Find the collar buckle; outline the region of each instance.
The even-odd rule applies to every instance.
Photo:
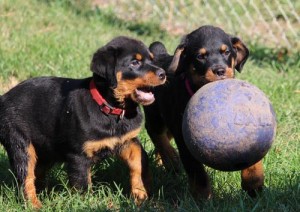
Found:
[[[108,105],[104,103],[102,105],[98,105],[100,106],[100,110],[106,114],[110,114],[112,110],[112,108]]]
[[[108,115],[108,114],[117,115],[121,118],[123,118],[125,113],[125,110],[120,108],[117,108],[113,107],[106,102],[106,100],[105,100],[97,89],[93,80],[91,80],[90,83],[90,92],[92,96],[92,97],[97,103],[100,107],[100,110],[104,113]]]
[[[125,114],[125,110],[124,109],[120,115],[120,119],[122,120],[123,119]]]

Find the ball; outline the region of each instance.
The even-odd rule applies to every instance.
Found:
[[[212,82],[207,84],[198,90],[191,98],[186,107],[183,117],[182,128],[184,140],[191,154],[200,162],[215,169],[223,171],[234,171],[244,169],[254,164],[263,158],[270,148],[274,139],[276,131],[276,117],[272,106],[269,100],[261,90],[247,82],[235,79],[228,79],[220,81]]]

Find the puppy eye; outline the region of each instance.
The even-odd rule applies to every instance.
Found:
[[[197,60],[205,60],[207,57],[207,55],[205,54],[199,54],[196,56]]]
[[[137,67],[141,65],[141,61],[137,60],[132,60],[130,66],[135,67]]]
[[[228,51],[227,49],[223,54],[226,56],[228,56],[230,53],[229,49]]]

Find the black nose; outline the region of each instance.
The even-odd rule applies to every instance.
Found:
[[[162,69],[158,69],[156,72],[156,74],[159,78],[160,80],[164,80],[166,77],[165,71]]]
[[[214,74],[216,74],[218,76],[224,76],[226,71],[225,68],[217,68],[213,69]]]

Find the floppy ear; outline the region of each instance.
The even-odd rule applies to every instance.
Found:
[[[249,54],[249,50],[248,49],[245,45],[239,38],[235,37],[231,37],[231,41],[233,46],[236,50],[237,57],[236,58],[236,64],[235,69],[240,72],[241,72],[242,69],[245,63],[248,58]]]
[[[116,72],[115,68],[116,64],[116,49],[111,46],[104,46],[96,51],[93,56],[90,68],[93,73],[107,80],[112,88],[115,88],[117,85]]]
[[[177,70],[180,65],[180,58],[185,56],[184,55],[183,53],[185,49],[185,48],[187,45],[187,40],[186,36],[184,37],[183,38],[181,42],[177,47],[173,56],[173,58],[171,62],[171,63],[168,68],[168,72],[172,72],[177,74],[180,72],[177,73]]]
[[[155,55],[169,55],[163,43],[159,42],[160,41],[156,41],[152,43],[151,43],[149,47],[150,52],[151,52]]]

